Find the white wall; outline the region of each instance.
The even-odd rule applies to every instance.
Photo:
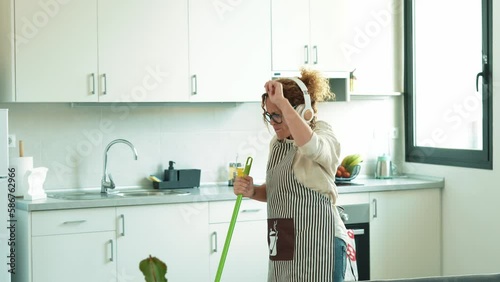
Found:
[[[0,108],[8,107],[10,114],[9,126],[11,134],[15,134],[17,139],[24,141],[25,156],[34,156],[34,167],[44,166],[49,168],[45,190],[92,188],[99,187],[103,168],[103,150],[110,141],[117,138],[125,138],[132,142],[138,151],[139,159],[135,161],[129,148],[123,144],[116,144],[110,150],[108,156],[108,169],[118,186],[151,186],[146,176],[153,174],[160,176],[170,160],[175,160],[177,169],[198,168],[202,170],[202,182],[227,182],[227,165],[239,156],[238,161],[244,162],[247,156],[254,156],[252,174],[256,179],[264,180],[269,141],[274,131],[264,125],[260,103],[167,104],[162,106],[144,106],[134,107],[122,104],[111,106],[90,106],[72,107],[68,104],[34,104],[0,104]],[[400,98],[329,103],[321,104],[319,117],[328,121],[333,125],[342,142],[344,155],[351,153],[363,153],[367,159],[361,173],[373,173],[374,158],[387,147],[387,140],[374,133],[374,127],[384,128],[392,127],[395,122],[394,109]],[[10,148],[10,156],[17,157],[19,153],[17,148]]]
[[[443,192],[443,275],[500,272],[500,176],[498,165],[500,154],[499,150],[494,146],[493,155],[493,170],[470,169],[444,166],[415,164],[405,163],[405,170],[409,172],[445,177],[445,188]],[[493,139],[494,145],[498,144],[500,137],[500,102],[497,98],[500,91],[500,54],[494,54],[493,68]],[[494,5],[494,38],[493,45],[497,47],[500,43],[500,5]],[[493,4],[498,4],[495,0]]]

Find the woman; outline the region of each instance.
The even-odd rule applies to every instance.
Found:
[[[235,178],[234,193],[260,201],[266,201],[268,208],[268,238],[270,253],[268,281],[280,281],[287,282],[294,281],[343,282],[346,259],[346,229],[335,206],[337,195],[335,183],[335,171],[339,163],[340,145],[327,122],[317,121],[315,116],[308,117],[304,109],[310,108],[316,113],[316,103],[332,95],[327,81],[317,71],[302,69],[300,81],[295,78],[283,78],[265,83],[266,93],[261,96],[264,119],[271,124],[276,134],[271,141],[265,185],[255,185],[251,176]]]

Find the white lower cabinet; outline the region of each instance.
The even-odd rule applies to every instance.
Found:
[[[245,282],[267,281],[269,249],[267,243],[267,214],[266,203],[259,202],[251,200],[243,200],[239,210],[238,218],[234,228],[223,269],[220,281],[225,281],[230,282],[234,281]],[[224,247],[232,215],[234,209],[235,201],[222,201],[218,202],[210,202],[210,239],[211,243],[210,252],[210,281],[215,281],[215,279]]]
[[[150,205],[123,207],[117,207],[117,269],[118,281],[143,282],[145,278],[139,269],[140,261],[150,256],[156,257],[166,263],[167,267],[166,278],[170,281],[207,281],[209,274],[209,260],[207,254],[209,243],[206,237],[208,230],[208,203],[194,203]]]
[[[12,277],[12,282],[57,282],[76,281],[87,282],[91,281],[108,282],[144,282],[144,277],[139,268],[139,262],[150,255],[158,258],[165,262],[168,268],[166,277],[171,281],[208,281],[209,273],[209,258],[207,254],[209,249],[208,232],[208,203],[192,203],[130,206],[122,207],[77,209],[31,212],[19,211],[18,217],[19,228],[15,243],[19,246],[16,253],[17,271]]]
[[[22,227],[20,231],[28,231],[20,233],[16,240],[16,244],[20,247],[15,257],[19,259],[18,270],[12,277],[13,282],[57,282],[76,281],[80,282],[97,281],[115,281],[116,264],[115,217],[115,208],[98,208],[96,209],[83,209],[34,212],[30,214],[26,213],[20,214],[19,223],[31,224],[31,229]]]
[[[145,279],[139,269],[139,262],[151,255],[164,261],[168,266],[166,278],[170,281],[214,281],[219,265],[234,208],[235,200],[206,202],[125,206],[113,207],[26,212],[21,210],[17,213],[16,248],[16,274],[12,276],[12,282],[54,282],[65,281],[141,282]],[[441,189],[418,189],[409,190],[340,194],[339,205],[357,204],[370,202],[370,247],[371,279],[403,278],[441,275]],[[249,200],[242,200],[220,281],[266,281],[268,269],[267,218],[266,203]]]
[[[370,279],[386,279],[437,276],[441,275],[441,188],[429,189],[401,190],[374,192],[340,194],[337,205],[344,206],[370,203],[370,217],[369,221],[370,235]]]
[[[407,190],[380,192],[370,192],[371,209],[370,230],[370,249],[371,279],[384,279],[435,276],[441,276],[441,189],[420,189],[416,190]]]
[[[33,282],[58,282],[77,281],[81,282],[96,281],[115,281],[116,257],[116,253],[114,235],[115,231],[96,232],[32,237]]]

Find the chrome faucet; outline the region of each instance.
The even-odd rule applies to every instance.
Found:
[[[115,184],[111,175],[107,173],[107,154],[111,146],[118,143],[123,143],[129,146],[132,150],[134,154],[135,158],[136,161],[138,158],[137,152],[133,144],[127,140],[123,139],[115,139],[108,144],[104,151],[104,159],[103,172],[103,176],[101,182],[101,193],[107,194],[108,193],[108,189],[113,189],[115,188]],[[109,180],[108,182],[108,178],[109,176]]]

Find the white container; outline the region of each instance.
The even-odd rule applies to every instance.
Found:
[[[48,168],[44,167],[38,167],[28,171],[27,176],[28,189],[24,194],[24,200],[31,200],[46,199],[47,195],[44,190],[43,186],[47,175]]]

